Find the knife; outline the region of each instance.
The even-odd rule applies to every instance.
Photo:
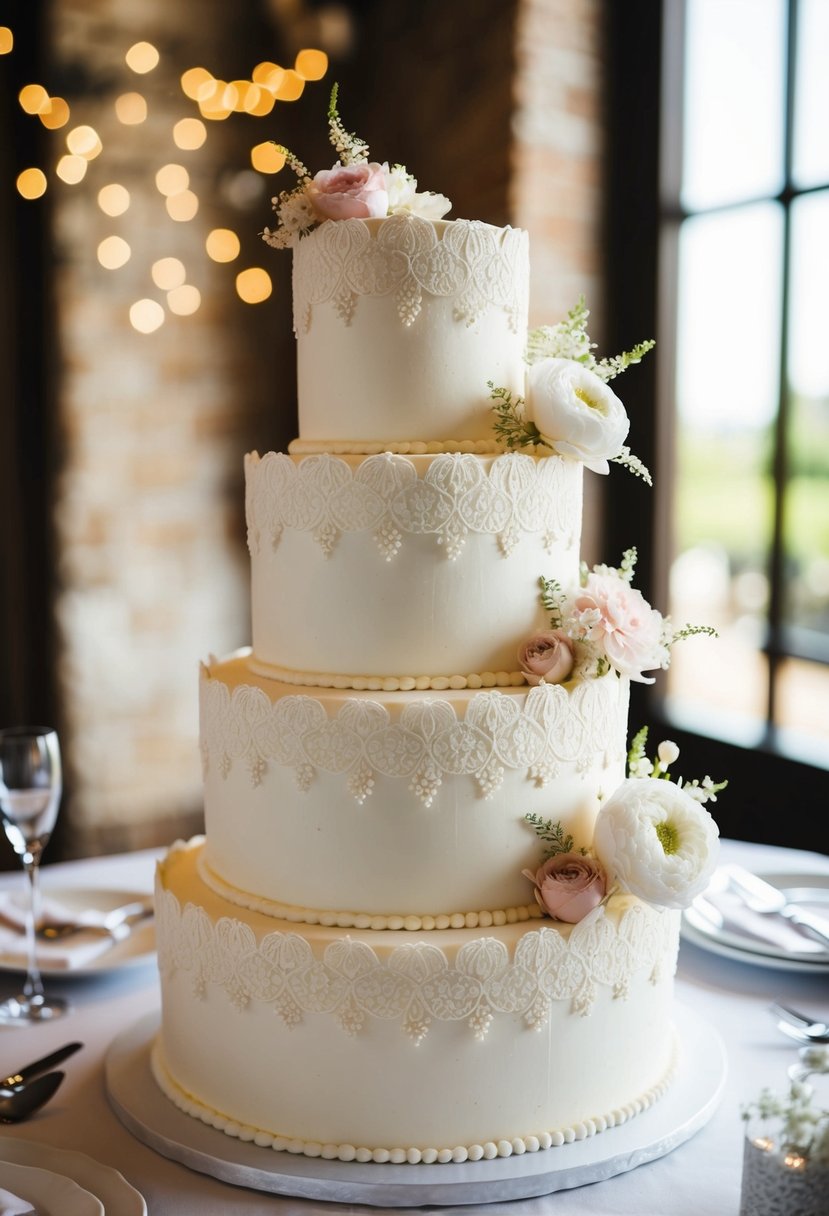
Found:
[[[35,1076],[48,1071],[83,1047],[83,1042],[70,1042],[52,1053],[22,1068],[18,1072],[0,1080],[0,1086],[10,1088],[16,1088],[27,1082]]]
[[[789,901],[783,892],[756,875],[737,866],[728,866],[726,872],[731,886],[751,910],[763,914],[779,915],[801,928],[810,936],[822,943],[825,948],[829,949],[829,919],[814,913],[809,910]]]

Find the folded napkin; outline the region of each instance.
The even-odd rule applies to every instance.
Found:
[[[36,1211],[29,1202],[14,1195],[7,1190],[0,1188],[0,1216],[37,1216]]]
[[[759,913],[747,907],[732,889],[707,889],[704,898],[722,918],[722,930],[736,937],[742,937],[756,943],[762,943],[786,954],[802,954],[829,957],[829,952],[820,942],[779,915]]]
[[[79,932],[53,941],[37,939],[37,958],[40,965],[69,970],[84,967],[111,949],[115,939],[106,934]],[[25,913],[19,901],[12,892],[0,892],[0,958],[5,966],[26,969],[27,959],[25,935]],[[77,907],[69,908],[44,895],[41,899],[40,923],[55,923],[72,920],[91,926],[102,926],[107,912],[91,908],[78,913]]]

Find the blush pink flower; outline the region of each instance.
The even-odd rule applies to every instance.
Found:
[[[534,874],[528,870],[521,872],[535,884],[535,895],[540,907],[554,919],[573,924],[577,923],[602,902],[606,893],[607,883],[603,868],[597,861],[576,852],[559,853],[548,859]]]
[[[593,572],[588,575],[586,583],[573,600],[572,617],[577,638],[591,643],[601,652],[616,671],[636,681],[650,683],[642,674],[646,670],[667,666],[669,659],[669,651],[664,635],[664,622],[661,614],[650,606],[639,591],[631,587],[618,573],[612,571],[605,573]]]
[[[571,673],[574,663],[574,649],[572,640],[561,630],[545,630],[534,635],[519,649],[518,660],[522,671],[528,683],[532,685],[539,685],[542,680],[549,683],[560,683],[566,680]]]
[[[385,217],[388,213],[389,199],[383,166],[376,163],[360,163],[349,166],[336,165],[330,170],[320,170],[307,187],[307,193],[315,213],[320,220],[331,219]]]

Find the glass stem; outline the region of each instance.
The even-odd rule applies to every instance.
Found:
[[[44,990],[37,962],[36,943],[36,927],[40,917],[39,867],[40,855],[39,851],[23,853],[22,861],[28,890],[25,908],[25,930],[28,961],[26,981],[24,987],[24,995],[29,1004],[43,1001]]]

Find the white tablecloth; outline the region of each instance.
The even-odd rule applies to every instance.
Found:
[[[682,943],[677,980],[677,998],[718,1029],[727,1047],[728,1075],[721,1104],[711,1121],[690,1141],[666,1157],[610,1180],[543,1198],[486,1206],[486,1216],[534,1216],[554,1210],[557,1216],[609,1213],[621,1216],[736,1216],[739,1205],[742,1141],[741,1104],[754,1098],[761,1087],[785,1088],[787,1066],[796,1060],[796,1046],[778,1032],[767,1006],[775,998],[814,1014],[829,1015],[829,974],[818,975],[749,966]],[[159,1006],[159,986],[153,965],[88,979],[48,980],[48,990],[71,998],[73,1011],[57,1022],[32,1028],[0,1027],[0,1077],[72,1039],[82,1039],[86,1048],[64,1064],[67,1077],[56,1098],[28,1123],[1,1129],[6,1133],[84,1152],[120,1170],[145,1196],[151,1216],[213,1216],[220,1213],[308,1216],[312,1213],[377,1213],[380,1209],[278,1197],[234,1187],[190,1170],[157,1154],[133,1138],[111,1110],[105,1093],[103,1062],[109,1043],[119,1032]],[[151,890],[156,852],[146,852],[46,867],[43,884]],[[736,861],[761,871],[829,872],[829,857],[724,841],[723,861]],[[0,998],[19,991],[19,978],[7,973],[0,974]],[[0,875],[1,885],[23,881],[19,875]],[[470,1208],[420,1209],[462,1213]]]

